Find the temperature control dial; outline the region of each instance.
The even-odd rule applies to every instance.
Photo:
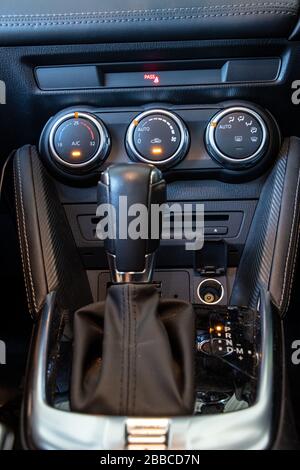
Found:
[[[170,166],[174,164],[184,157],[188,149],[189,141],[189,135],[186,126],[180,118],[173,113],[163,110],[150,110],[139,115],[133,120],[128,129],[126,139],[126,146],[130,157],[135,160],[153,164],[159,166]]]
[[[85,168],[90,169],[106,157],[110,146],[110,141],[108,133],[102,122],[94,116],[84,112],[74,112],[62,116],[56,121],[52,127],[49,137],[49,144],[52,157],[61,165],[75,170]]]
[[[231,168],[238,168],[256,163],[265,154],[268,144],[268,131],[265,123],[262,117],[255,111],[251,109],[242,107],[233,107],[220,112],[212,118],[207,128],[206,137],[206,142],[209,153],[220,163]]]

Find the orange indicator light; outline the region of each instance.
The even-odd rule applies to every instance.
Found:
[[[77,113],[76,111],[74,114],[75,119],[78,119],[79,115],[78,111]]]
[[[82,154],[81,151],[77,150],[75,150],[71,152],[71,156],[74,158],[78,158],[81,157]]]
[[[218,324],[215,328],[217,332],[218,331],[219,332],[223,330],[223,326],[219,325]]]
[[[213,122],[215,121],[211,122],[211,127],[216,128],[217,126],[217,122]]]
[[[152,147],[151,149],[151,153],[154,155],[158,155],[162,154],[162,148],[160,147]]]

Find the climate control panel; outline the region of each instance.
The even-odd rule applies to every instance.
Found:
[[[266,110],[248,103],[227,102],[219,105],[183,106],[153,106],[146,109],[105,109],[88,107],[70,108],[63,110],[49,120],[42,133],[40,141],[40,154],[47,166],[57,175],[68,180],[90,180],[98,178],[100,173],[108,166],[115,163],[123,163],[132,161],[151,164],[160,167],[166,175],[171,174],[181,177],[200,175],[210,176],[222,179],[240,179],[242,175],[251,178],[252,172],[262,171],[275,160],[280,144],[280,134],[275,120]]]

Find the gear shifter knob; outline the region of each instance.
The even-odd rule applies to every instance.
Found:
[[[114,221],[114,237],[106,238],[105,245],[113,282],[150,282],[152,277],[155,253],[159,246],[161,222],[158,236],[152,238],[151,206],[155,204],[159,205],[164,203],[166,199],[166,185],[161,172],[155,166],[143,164],[122,164],[111,166],[102,173],[98,186],[98,204],[109,204],[113,207]],[[131,222],[138,217],[142,217],[137,225],[143,225],[143,236],[131,238],[128,228]],[[137,204],[144,206],[142,214],[139,210]]]

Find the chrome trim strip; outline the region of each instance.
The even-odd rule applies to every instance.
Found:
[[[127,447],[126,432],[128,421],[126,417],[100,416],[85,415],[53,408],[47,403],[46,390],[47,354],[52,325],[55,317],[55,294],[51,293],[47,297],[39,324],[31,362],[29,366],[29,379],[27,385],[27,395],[23,408],[23,441],[29,448],[44,449],[60,449],[121,450]],[[262,325],[262,344],[260,377],[257,402],[247,409],[225,414],[169,418],[161,418],[161,424],[168,419],[168,449],[186,450],[191,449],[199,450],[238,449],[267,449],[271,443],[271,429],[273,402],[273,335],[272,316],[270,298],[261,296],[260,309]],[[142,422],[145,428],[152,420],[144,418]]]
[[[0,450],[12,450],[14,445],[15,438],[13,432],[5,425],[1,423],[0,424]]]
[[[110,253],[107,253],[109,268],[112,277],[112,281],[116,283],[145,282],[151,282],[153,274],[155,257],[155,253],[149,254],[145,256],[145,267],[143,271],[139,272],[121,272],[117,270],[116,263],[116,256]]]
[[[126,422],[126,436],[127,444],[126,448],[129,450],[166,450],[168,446],[167,444],[168,439],[169,419],[134,418],[128,418]]]

